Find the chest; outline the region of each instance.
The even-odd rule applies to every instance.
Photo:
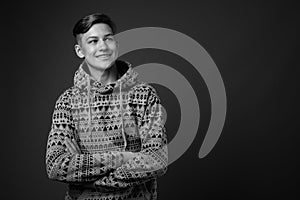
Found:
[[[122,103],[120,100],[120,93],[115,93],[104,95],[94,93],[89,96],[85,94],[79,95],[72,99],[72,107],[71,111],[75,129],[75,136],[80,147],[83,152],[95,153],[109,151],[121,151],[124,147],[126,139],[127,146],[126,150],[137,152],[141,150],[141,139],[139,133],[141,119],[144,112],[144,107],[141,103],[135,102],[129,93],[122,93]],[[125,133],[125,138],[123,137],[122,130],[122,126]]]

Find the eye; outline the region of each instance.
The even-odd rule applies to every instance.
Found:
[[[104,41],[113,41],[115,39],[112,37],[108,37],[104,38]]]
[[[99,41],[97,40],[91,40],[87,43],[90,44],[95,44]]]

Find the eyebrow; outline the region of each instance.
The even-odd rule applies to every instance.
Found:
[[[98,36],[90,36],[85,40],[88,40],[92,38],[93,39],[98,39]],[[112,36],[115,34],[111,33],[107,33],[109,34],[105,34],[104,37]]]

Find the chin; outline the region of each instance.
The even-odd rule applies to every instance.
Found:
[[[110,65],[104,65],[99,68],[103,69],[107,69],[110,68],[113,64],[113,63],[108,64]]]
[[[112,61],[108,62],[102,62],[101,64],[97,63],[96,62],[93,66],[95,67],[93,68],[100,69],[106,69],[110,68],[113,64],[115,62],[110,62]]]

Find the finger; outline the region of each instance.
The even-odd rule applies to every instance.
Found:
[[[65,139],[64,143],[66,146],[66,150],[70,153],[72,153],[72,149],[69,143],[68,139]]]
[[[66,147],[66,150],[71,153],[72,151],[72,149],[71,149],[69,144],[67,140],[65,139],[64,143]]]
[[[71,147],[74,154],[80,154],[80,150],[79,146],[78,146],[76,141],[73,139],[68,141]]]
[[[116,157],[116,164],[115,162],[116,166],[115,167],[117,168],[121,166],[124,162],[124,156],[122,152],[117,152]]]
[[[76,152],[76,150],[73,144],[72,143],[69,138],[66,138],[65,141],[66,146],[70,153],[75,154]]]
[[[67,141],[69,142],[70,147],[71,147],[74,154],[78,153],[77,152],[76,146],[75,145],[72,141],[72,140]]]
[[[72,141],[78,154],[82,153],[81,152],[81,150],[78,144],[75,140],[76,139],[72,139]]]

